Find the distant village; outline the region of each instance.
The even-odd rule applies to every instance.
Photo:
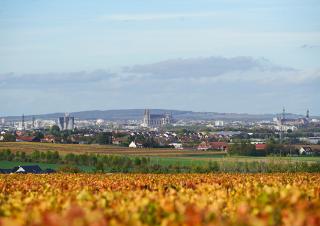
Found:
[[[199,151],[214,150],[227,152],[233,143],[241,141],[245,141],[255,146],[255,150],[265,150],[269,141],[287,146],[291,145],[295,151],[294,154],[317,154],[318,150],[317,146],[312,146],[320,144],[320,123],[319,119],[310,117],[308,109],[304,117],[296,118],[288,118],[285,109],[275,118],[271,121],[257,121],[253,122],[243,121],[201,120],[176,120],[170,111],[164,114],[154,114],[147,108],[144,112],[141,116],[141,120],[111,121],[101,119],[85,120],[78,119],[68,114],[56,119],[48,120],[37,119],[33,117],[27,120],[23,115],[19,121],[7,121],[3,118],[0,123],[0,142],[33,142],[54,143],[89,144],[112,145],[133,148],[169,148],[181,150],[185,149]]]

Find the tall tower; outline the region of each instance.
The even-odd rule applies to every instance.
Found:
[[[149,127],[150,123],[150,113],[149,109],[145,109],[144,113],[143,124],[144,127]]]
[[[35,118],[36,117],[32,116],[32,128],[35,129]]]
[[[63,117],[59,117],[58,120],[58,125],[61,131],[62,130],[73,130],[74,128],[74,117],[69,116],[69,114],[68,113],[64,113],[66,114]]]
[[[309,109],[307,109],[306,116],[306,117],[308,120],[310,116],[309,115]]]
[[[283,107],[282,118],[283,119],[285,119],[286,116],[285,107]]]
[[[22,118],[22,125],[21,123],[22,127],[23,132],[25,129],[25,117],[23,113]]]

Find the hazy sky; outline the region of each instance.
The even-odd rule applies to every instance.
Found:
[[[284,105],[289,112],[302,113],[309,107],[311,114],[320,114],[320,0],[270,0],[266,1],[250,0],[119,0],[98,1],[64,0],[0,0],[0,116],[54,112],[61,112],[98,109],[153,108],[166,108],[201,111],[262,113],[280,112]]]

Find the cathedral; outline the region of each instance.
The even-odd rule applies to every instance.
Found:
[[[172,114],[167,113],[163,114],[150,114],[150,110],[149,109],[145,109],[144,114],[142,126],[145,127],[151,128],[160,127],[166,125],[171,124],[173,120],[172,118]]]

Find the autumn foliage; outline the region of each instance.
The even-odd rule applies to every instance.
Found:
[[[320,225],[320,174],[300,173],[296,174],[139,174],[62,174],[40,175],[0,175],[0,225],[29,225],[36,226],[40,225],[55,226],[61,225],[66,226],[90,225],[94,226],[113,225],[180,225],[190,226],[197,225],[282,225],[294,226],[307,225],[313,226]]]

